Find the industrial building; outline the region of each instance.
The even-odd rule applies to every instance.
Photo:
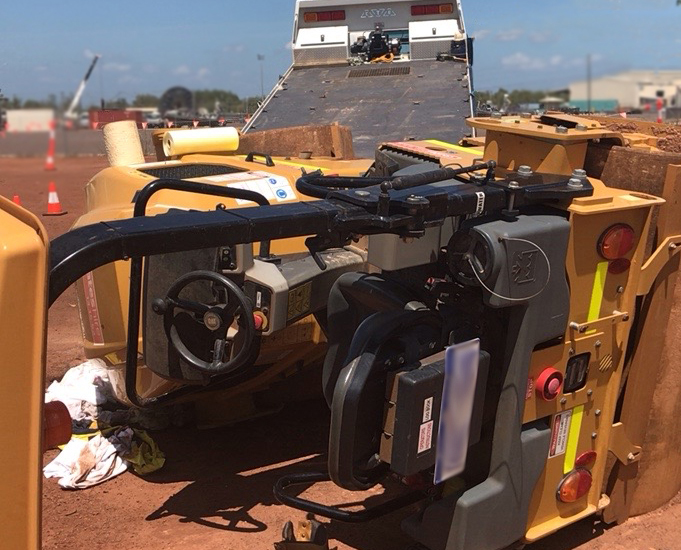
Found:
[[[570,105],[579,108],[584,111],[589,110],[589,99],[592,111],[611,111],[620,110],[643,109],[654,107],[659,97],[663,98],[665,107],[681,107],[681,70],[654,71],[650,70],[634,70],[592,79],[590,85],[587,80],[576,82],[570,84]]]

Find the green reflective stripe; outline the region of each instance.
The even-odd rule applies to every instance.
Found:
[[[600,318],[600,314],[603,298],[606,278],[609,262],[605,261],[598,264],[597,267],[592,292],[589,310],[587,318],[587,322],[591,322]]]
[[[574,408],[572,413],[571,422],[568,435],[567,447],[564,462],[564,473],[566,474],[574,469],[582,422],[584,410],[584,406],[581,405]]]

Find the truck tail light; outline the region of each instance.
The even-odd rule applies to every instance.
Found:
[[[436,15],[445,14],[453,14],[454,12],[453,3],[445,3],[443,4],[435,4],[415,6],[411,6],[411,12],[412,16]]]
[[[590,451],[586,451],[581,454],[576,458],[575,463],[575,468],[580,468],[587,469],[591,467],[595,464],[597,457],[597,452],[592,450]]]
[[[622,258],[633,249],[635,242],[635,234],[633,229],[627,224],[615,224],[607,229],[600,237],[598,243],[598,253],[607,260],[617,260]]]
[[[559,501],[566,503],[571,503],[576,501],[588,493],[592,485],[593,479],[591,473],[587,470],[581,468],[577,468],[569,473],[563,478],[558,487],[556,496]]]
[[[304,13],[304,22],[309,23],[318,22],[341,21],[346,20],[346,14],[345,10],[329,10],[331,11],[310,12]]]

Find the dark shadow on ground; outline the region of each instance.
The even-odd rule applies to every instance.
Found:
[[[160,432],[153,435],[167,456],[166,466],[160,471],[144,478],[151,483],[166,483],[189,482],[145,518],[149,521],[176,516],[181,523],[190,523],[240,534],[246,541],[249,534],[261,532],[269,528],[278,533],[283,525],[267,523],[269,517],[257,517],[253,510],[257,505],[282,506],[274,497],[272,489],[279,477],[294,473],[325,470],[328,441],[329,411],[324,400],[288,404],[278,415],[253,420],[230,427],[201,431],[192,428]],[[413,506],[364,524],[349,524],[317,518],[326,524],[331,538],[362,550],[396,550],[408,548],[412,543],[411,539],[401,532],[400,521],[415,511]],[[547,538],[528,546],[526,550],[570,550],[598,537],[609,527],[592,518],[588,518]],[[310,490],[304,497],[345,508],[362,502],[367,506],[375,505],[400,492],[399,487],[386,485],[385,494],[344,492],[328,483]],[[301,494],[303,487],[291,492]]]

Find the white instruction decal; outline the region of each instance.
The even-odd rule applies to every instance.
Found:
[[[423,415],[423,421],[424,423],[429,422],[432,418],[433,397],[429,397],[431,398],[427,398],[424,402]]]
[[[421,425],[420,429],[417,454],[420,454],[426,451],[431,449],[432,445],[433,427],[433,421],[430,421]]]
[[[555,415],[554,418],[551,439],[549,454],[549,458],[564,454],[566,450],[568,437],[572,414],[572,410],[569,410]]]
[[[259,193],[271,202],[283,202],[297,199],[288,179],[284,177],[262,171],[253,171],[249,172],[245,172],[207,177],[202,179],[217,183],[235,182],[233,183],[227,183],[227,186]],[[236,199],[238,205],[254,205],[251,201]]]
[[[483,214],[485,209],[485,199],[486,197],[484,192],[476,192],[477,198],[476,216],[479,216]]]

